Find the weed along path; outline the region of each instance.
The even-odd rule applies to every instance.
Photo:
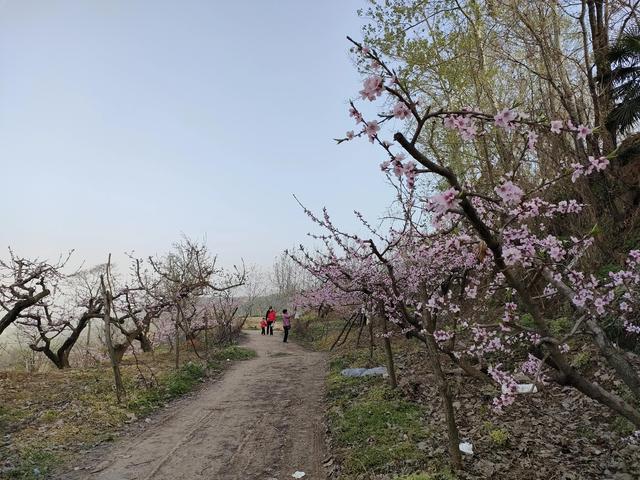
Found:
[[[79,471],[64,474],[61,478],[102,480],[149,479],[258,479],[262,480],[291,478],[294,471],[306,472],[305,479],[325,479],[322,464],[325,455],[322,424],[324,379],[326,372],[326,361],[323,354],[308,351],[294,343],[283,343],[280,334],[265,338],[258,332],[246,332],[242,344],[257,351],[257,358],[240,362],[230,368],[223,377],[207,385],[194,396],[177,402],[156,416],[145,430],[136,436],[120,440],[109,449],[98,453]]]

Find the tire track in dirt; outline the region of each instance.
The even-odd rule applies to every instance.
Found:
[[[94,480],[235,479],[286,480],[297,470],[304,471],[309,480],[326,478],[322,465],[325,454],[322,423],[324,382],[326,371],[326,360],[323,354],[308,351],[293,343],[283,343],[279,335],[264,337],[258,332],[246,332],[242,343],[258,353],[258,358],[236,363],[219,379],[206,386],[193,397],[180,401],[173,412],[162,416],[137,436],[120,440],[112,448],[95,453],[81,471],[68,473],[60,478]]]

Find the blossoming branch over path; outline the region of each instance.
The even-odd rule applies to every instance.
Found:
[[[304,471],[308,479],[325,478],[321,464],[325,457],[322,422],[322,404],[326,362],[323,354],[307,351],[295,344],[283,343],[279,337],[268,338],[260,337],[259,332],[247,332],[245,345],[258,353],[257,358],[235,364],[220,380],[208,385],[195,396],[178,402],[155,417],[149,427],[139,435],[116,443],[112,448],[96,451],[89,463],[82,470],[63,474],[64,479],[122,480],[127,479],[249,479],[290,478],[294,471]]]

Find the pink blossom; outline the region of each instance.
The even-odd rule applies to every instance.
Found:
[[[477,129],[475,125],[476,124],[469,124],[464,128],[460,129],[460,134],[463,140],[466,141],[472,140],[477,134]]]
[[[640,325],[632,323],[627,320],[625,320],[623,325],[626,331],[630,333],[640,334]]]
[[[346,137],[348,140],[352,140],[355,136],[354,131],[351,130],[346,132]]]
[[[494,115],[494,119],[496,126],[509,130],[513,128],[513,122],[518,118],[518,114],[514,111],[506,108]]]
[[[393,171],[395,175],[399,178],[401,177],[404,171],[404,167],[400,160],[399,156],[395,156],[393,160]]]
[[[351,117],[353,117],[356,121],[356,123],[359,123],[363,121],[363,120],[362,116],[358,110],[353,107],[351,107],[349,111],[350,118]]]
[[[453,187],[448,189],[440,194],[431,197],[430,202],[432,206],[433,210],[437,214],[445,214],[448,210],[453,209],[459,207],[459,200],[457,199],[458,191]]]
[[[447,128],[458,130],[458,131],[464,141],[472,140],[477,134],[477,128],[475,124],[475,119],[469,115],[449,115],[444,118],[443,124]]]
[[[577,138],[580,139],[586,139],[587,135],[591,134],[592,130],[589,128],[581,124],[577,128]]]
[[[530,376],[535,379],[537,379],[539,375],[542,365],[542,361],[536,357],[528,353],[528,360],[521,365],[520,370],[524,373]]]
[[[411,112],[410,110],[405,103],[401,102],[399,102],[394,105],[393,110],[393,116],[396,118],[400,119],[404,119],[410,116]]]
[[[456,127],[456,116],[454,115],[449,115],[444,118],[444,119],[443,123],[445,127],[451,129],[455,129]]]
[[[604,298],[599,297],[594,300],[594,305],[598,314],[602,316],[605,312],[605,307],[608,303],[606,299]]]
[[[551,247],[550,247],[548,251],[551,258],[555,261],[560,261],[563,259],[564,255],[564,251],[559,245],[555,245]]]
[[[391,163],[388,159],[380,164],[380,169],[385,172],[389,170]]]
[[[570,165],[573,169],[572,176],[571,174],[571,179],[572,183],[575,183],[577,179],[585,174],[585,170],[583,165],[576,163]]]
[[[499,186],[495,188],[495,191],[505,204],[511,205],[519,203],[523,197],[524,193],[519,187],[509,180],[503,183]]]
[[[376,120],[375,120],[368,122],[365,128],[365,132],[367,135],[371,143],[373,143],[378,131],[380,130],[380,126]]]
[[[503,250],[503,256],[504,260],[507,265],[514,265],[518,263],[522,260],[522,254],[518,248],[514,247],[508,247]]]
[[[565,123],[561,120],[554,120],[552,121],[551,122],[551,132],[556,134],[560,134]]]
[[[604,156],[602,156],[598,158],[594,158],[593,156],[589,156],[588,159],[590,163],[596,171],[603,171],[607,168],[609,164],[609,160]]]
[[[447,341],[453,338],[453,333],[444,331],[442,330],[437,330],[433,332],[433,335],[435,339],[438,343],[442,343]]]
[[[403,172],[406,178],[408,188],[413,189],[415,185],[416,171],[417,165],[415,161],[410,161],[405,164]]]
[[[360,92],[361,98],[367,100],[372,101],[381,95],[383,90],[384,82],[383,78],[377,75],[366,78],[364,82],[363,88]]]

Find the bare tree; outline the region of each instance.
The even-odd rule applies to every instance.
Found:
[[[284,252],[275,259],[273,266],[272,279],[276,292],[276,304],[285,305],[289,304],[296,295],[313,285],[315,280],[307,271],[302,268],[294,261],[291,258],[287,252]]]
[[[176,368],[180,365],[180,352],[179,339],[181,329],[187,337],[194,319],[202,318],[198,310],[202,308],[194,299],[200,298],[212,293],[218,293],[233,289],[244,284],[246,276],[244,265],[241,269],[234,267],[233,272],[226,272],[216,265],[217,257],[211,256],[206,245],[194,241],[184,236],[181,241],[174,244],[172,251],[163,257],[149,257],[148,261],[152,272],[158,279],[158,285],[163,297],[170,302],[174,321]]]
[[[105,272],[104,264],[88,270],[82,271],[67,277],[60,281],[56,290],[52,295],[39,301],[37,305],[27,311],[20,314],[18,320],[20,324],[37,332],[34,336],[34,341],[29,345],[32,350],[44,353],[59,369],[70,368],[69,355],[91,320],[102,317],[104,305],[100,288],[100,276]]]
[[[51,294],[52,288],[61,277],[60,271],[65,265],[71,253],[65,257],[61,257],[56,263],[50,263],[36,259],[32,260],[15,254],[12,249],[9,249],[9,261],[0,260],[0,311],[2,315],[0,319],[0,335],[18,319],[19,315]]]

